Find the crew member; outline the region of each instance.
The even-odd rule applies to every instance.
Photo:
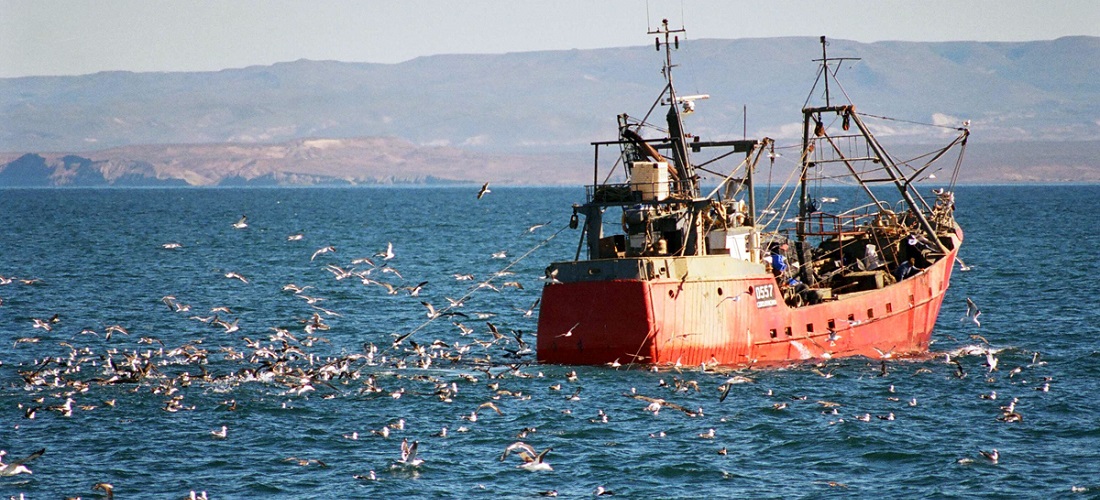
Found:
[[[920,269],[916,267],[915,259],[910,257],[907,261],[903,261],[894,272],[894,276],[899,281],[903,280],[920,272]]]

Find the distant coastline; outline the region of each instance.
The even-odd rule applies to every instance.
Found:
[[[299,140],[276,144],[244,144],[163,145],[122,147],[96,152],[72,153],[0,153],[0,187],[119,187],[152,186],[161,187],[306,186],[465,185],[489,181],[499,185],[531,185],[562,186],[591,184],[591,158],[583,153],[530,154],[496,154],[446,147],[419,147],[406,140],[394,138],[333,139],[325,148],[308,147],[312,140]],[[982,143],[973,138],[957,183],[962,184],[1100,184],[1100,140],[1093,141]],[[920,146],[894,146],[903,158],[925,149]],[[788,171],[779,169],[773,175],[784,178]]]
[[[377,185],[492,181],[498,184],[582,184],[591,182],[589,142],[613,132],[615,114],[644,112],[656,63],[651,46],[479,55],[440,55],[393,65],[304,60],[212,72],[147,73],[107,72],[79,76],[0,78],[0,152],[0,186],[133,185]],[[949,133],[968,120],[972,134],[959,183],[1100,182],[1100,37],[1078,36],[1031,42],[857,42],[834,39],[830,53],[861,58],[842,70],[851,73],[845,91],[858,99],[881,139],[902,162],[927,151],[906,144],[939,144],[939,132]],[[707,140],[767,136],[790,146],[801,129],[798,105],[806,99],[804,81],[812,78],[818,40],[812,36],[759,39],[695,39],[683,49],[691,65],[685,69],[705,84],[707,114],[689,118],[688,130]]]

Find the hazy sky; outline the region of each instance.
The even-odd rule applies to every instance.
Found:
[[[688,38],[728,38],[821,35],[864,42],[887,40],[928,41],[963,40],[996,41],[1044,40],[1069,35],[1100,36],[1100,0],[741,0],[548,0],[536,1],[474,0],[313,1],[203,0],[173,1],[141,0],[0,0],[0,77],[84,74],[107,70],[150,71],[204,71],[305,59],[393,63],[431,54],[488,53],[648,45],[647,27],[655,27],[663,16],[688,29]]]

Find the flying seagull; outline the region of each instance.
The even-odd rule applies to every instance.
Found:
[[[533,447],[521,441],[517,441],[507,447],[499,460],[504,461],[509,454],[514,451],[523,459],[523,463],[517,467],[530,471],[549,471],[553,470],[549,463],[544,462],[545,455],[553,449],[548,447],[540,453],[536,452]]]
[[[321,248],[315,251],[312,255],[310,260],[312,261],[319,255],[330,252],[335,252],[336,250],[334,246],[329,245]]]
[[[381,257],[385,260],[389,260],[395,257],[394,251],[393,250],[393,246],[392,242],[388,242],[386,250],[375,254],[376,257]]]
[[[547,221],[549,222],[538,224],[537,224],[530,226],[527,230],[528,233],[532,233],[538,229],[547,225],[552,221]]]
[[[967,306],[967,310],[964,316],[959,320],[964,322],[967,318],[979,327],[981,326],[980,322],[977,318],[981,315],[981,311],[975,303],[968,297],[966,299]]]
[[[491,192],[489,188],[489,182],[485,182],[478,192],[477,197],[479,200],[485,195]]]
[[[44,454],[45,449],[41,449],[23,458],[4,464],[2,458],[6,455],[6,451],[0,451],[0,477],[5,477],[12,476],[23,473],[32,474],[31,470],[27,468],[24,464],[36,459]]]
[[[579,326],[579,322],[576,324],[563,334],[557,335],[557,337],[568,337],[572,336],[575,329]]]
[[[418,441],[413,441],[410,445],[406,437],[401,444],[401,457],[397,462],[400,464],[414,467],[423,463],[423,460],[416,457],[418,445]]]

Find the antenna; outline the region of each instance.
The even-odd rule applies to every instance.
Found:
[[[673,29],[669,28],[669,22],[667,18],[661,20],[661,26],[655,30],[650,29],[646,34],[654,35],[664,35],[664,42],[662,43],[660,36],[655,37],[656,49],[659,51],[663,44],[666,48],[666,52],[670,46],[669,39],[670,35],[673,35],[671,46],[678,50],[679,48],[679,36],[674,34],[683,33],[687,31],[682,27],[679,29]]]
[[[822,47],[822,58],[813,60],[815,62],[820,61],[822,64],[822,77],[824,78],[825,100],[826,107],[831,107],[829,85],[829,70],[828,63],[831,61],[835,61],[839,62],[848,60],[855,61],[861,60],[859,58],[843,57],[831,59],[827,57],[827,48],[828,43],[825,35],[819,36]],[[836,70],[839,71],[839,63]],[[836,73],[833,73],[834,78]]]
[[[673,49],[679,50],[679,38],[678,34],[687,32],[684,28],[676,29],[671,29],[667,18],[661,20],[661,26],[655,30],[649,30],[646,34],[655,35],[655,47],[658,52],[663,46],[665,50],[665,61],[663,71],[668,82],[669,98],[669,103],[675,105],[676,101],[675,91],[672,85],[672,68],[676,66],[672,64],[671,53]],[[662,34],[664,39],[662,42]]]
[[[679,49],[679,33],[686,33],[685,28],[675,29],[669,28],[669,22],[667,18],[661,20],[661,26],[647,33],[655,36],[655,46],[658,52],[664,47],[665,62],[662,70],[667,82],[665,90],[670,108],[666,118],[668,123],[669,136],[676,163],[677,175],[680,181],[684,183],[686,191],[694,196],[698,191],[694,171],[685,142],[685,136],[681,114],[678,105],[682,104],[684,108],[684,113],[689,113],[694,109],[694,99],[707,99],[710,95],[700,95],[686,96],[682,99],[677,95],[673,82],[672,69],[673,67],[671,54],[673,49]]]

